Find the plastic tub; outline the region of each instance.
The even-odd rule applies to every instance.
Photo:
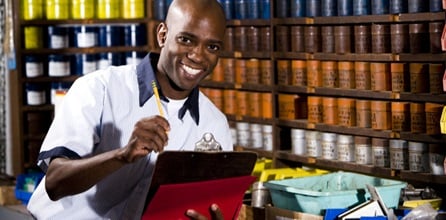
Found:
[[[405,187],[407,183],[399,181],[381,178],[359,174],[341,171],[317,176],[290,179],[274,181],[269,181],[264,184],[270,191],[272,199],[273,205],[280,208],[319,215],[323,214],[324,210],[335,208],[346,208],[361,204],[366,201],[371,197],[369,193],[366,189],[366,183],[375,187],[388,208],[394,208],[398,206],[401,189]]]

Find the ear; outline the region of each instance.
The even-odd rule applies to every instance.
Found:
[[[158,45],[160,48],[164,47],[167,35],[167,25],[163,22],[161,22],[157,27],[157,39]]]

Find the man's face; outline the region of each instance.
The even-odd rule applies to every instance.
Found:
[[[192,10],[186,10],[186,13],[177,11],[173,11],[174,15],[172,15],[165,26],[165,38],[160,38],[164,40],[164,44],[161,43],[161,53],[158,67],[162,73],[167,75],[176,90],[189,91],[196,87],[201,80],[211,73],[218,60],[218,53],[223,47],[222,43],[224,38],[225,21],[211,12],[195,12]]]

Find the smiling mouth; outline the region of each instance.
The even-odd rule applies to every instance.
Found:
[[[199,74],[202,70],[203,69],[196,69],[189,66],[183,64],[183,66],[182,64],[183,68],[187,74],[192,75],[194,76]]]

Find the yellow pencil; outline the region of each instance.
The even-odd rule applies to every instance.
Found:
[[[164,117],[164,113],[162,107],[160,97],[159,95],[157,86],[155,80],[152,81],[152,86],[153,90],[156,100],[156,101],[160,115],[163,117]]]

